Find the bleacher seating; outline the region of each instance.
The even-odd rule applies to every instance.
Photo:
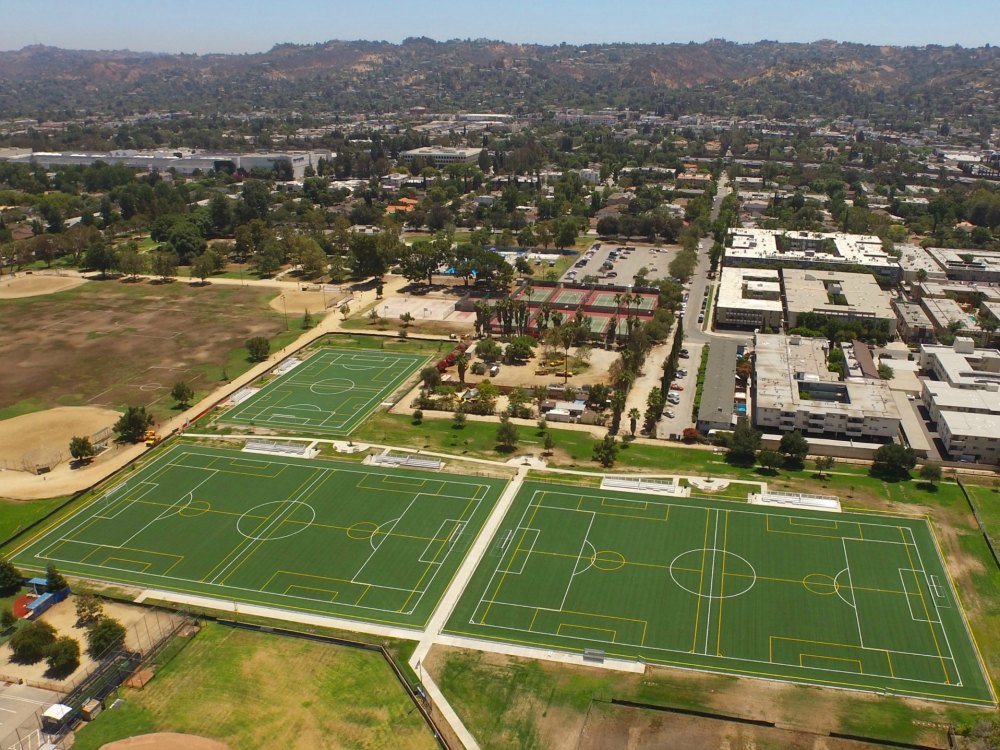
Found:
[[[282,442],[270,440],[248,440],[244,445],[243,450],[252,452],[267,453],[305,457],[311,457],[309,443],[301,442]]]
[[[442,467],[443,462],[437,459],[428,458],[409,454],[400,455],[389,453],[378,454],[371,457],[371,463],[379,465],[390,465],[415,468],[438,470]]]
[[[654,492],[665,494],[677,494],[679,489],[676,481],[665,479],[635,478],[619,477],[603,477],[601,485],[601,489],[612,489]]]

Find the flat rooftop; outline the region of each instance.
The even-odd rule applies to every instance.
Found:
[[[891,304],[891,296],[880,288],[871,274],[809,269],[785,268],[781,272],[787,309],[793,313],[813,312],[826,315],[895,319]]]

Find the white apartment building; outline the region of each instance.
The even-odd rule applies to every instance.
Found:
[[[1000,460],[1000,414],[989,414],[948,411],[942,413],[938,425],[938,432],[952,459],[977,463],[996,465]]]
[[[725,254],[726,266],[797,268],[807,268],[817,266],[852,266],[886,277],[895,282],[902,278],[902,269],[897,259],[885,252],[879,237],[836,233],[824,233],[739,227],[729,229]]]
[[[891,306],[891,295],[881,289],[873,276],[869,274],[811,269],[784,268],[781,272],[785,299],[787,323],[790,329],[798,325],[798,316],[807,312],[852,320],[888,321],[895,328],[896,317]]]
[[[768,431],[786,432],[796,429],[807,435],[844,439],[889,441],[895,439],[899,431],[901,417],[887,382],[865,378],[850,378],[840,382],[838,375],[827,370],[827,343],[825,339],[757,333],[755,337],[755,359],[752,415],[755,426]]]
[[[732,267],[725,267],[721,273],[716,308],[716,326],[722,328],[735,328],[769,330],[776,328],[780,330],[783,318],[780,277],[777,269],[763,269]]]

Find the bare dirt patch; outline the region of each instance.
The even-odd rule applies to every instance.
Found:
[[[22,664],[13,662],[9,643],[0,644],[0,678],[12,682],[23,680],[51,689],[66,690],[95,667],[95,662],[86,652],[85,628],[77,626],[77,618],[75,610],[75,595],[57,604],[41,615],[41,619],[54,627],[60,636],[68,636],[77,640],[81,647],[80,667],[63,680],[54,680],[47,673],[47,665],[44,659],[34,664]],[[132,626],[142,620],[146,612],[143,608],[106,600],[103,603],[105,616],[118,620],[127,630],[126,645],[134,645],[131,640],[134,636]]]
[[[13,278],[8,277],[0,281],[0,299],[18,299],[52,294],[74,288],[85,283],[86,279],[80,276],[30,275],[22,275]]]
[[[0,466],[14,470],[33,470],[31,465],[34,460],[52,451],[59,452],[65,461],[68,457],[68,443],[73,436],[91,436],[104,428],[110,428],[118,419],[120,413],[103,407],[87,406],[83,407],[61,407],[23,415],[0,421]]]
[[[103,745],[101,750],[229,750],[229,745],[219,741],[187,734],[165,733],[155,733],[121,740]]]
[[[285,327],[282,318],[266,305],[274,290],[234,286],[134,283],[111,280],[91,283],[59,296],[0,302],[0,326],[6,333],[0,344],[0,359],[5,362],[4,388],[0,396],[0,410],[27,399],[37,406],[92,405],[121,409],[125,404],[152,407],[159,418],[167,415],[173,406],[168,394],[174,382],[184,379],[198,391],[215,387],[231,355],[249,336],[273,336]]]

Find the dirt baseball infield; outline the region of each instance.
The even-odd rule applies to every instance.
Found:
[[[121,740],[103,745],[101,750],[230,750],[228,745],[219,741],[191,735],[172,733],[155,733]]]
[[[0,280],[0,299],[13,299],[45,295],[63,291],[85,284],[86,279],[80,276],[28,275],[13,277],[6,277]]]

